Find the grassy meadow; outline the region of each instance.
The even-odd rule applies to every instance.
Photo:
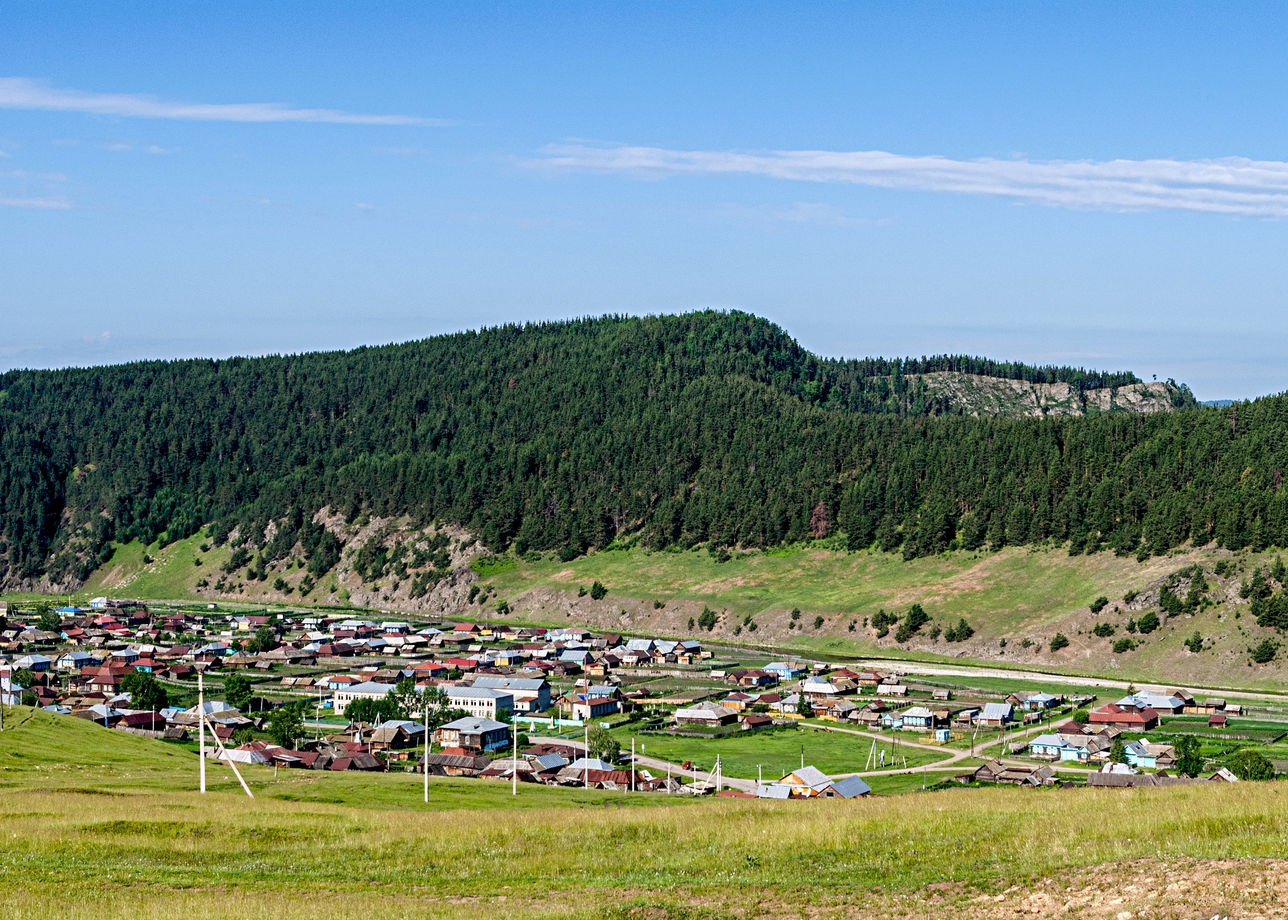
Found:
[[[522,788],[516,801],[505,784],[434,779],[427,808],[416,776],[338,776],[247,770],[258,797],[247,800],[222,767],[211,767],[212,794],[192,792],[196,763],[190,754],[83,722],[12,707],[0,738],[0,916],[17,919],[173,916],[192,918],[267,915],[284,918],[360,915],[365,917],[716,918],[778,915],[820,917],[1014,916],[1051,897],[1086,906],[1079,916],[1117,916],[1117,911],[1153,907],[1149,916],[1193,916],[1258,908],[1273,891],[1252,884],[1205,888],[1209,868],[1249,877],[1273,871],[1272,858],[1288,851],[1288,785],[1276,784],[1209,785],[1134,791],[961,789],[866,801],[762,802]],[[1155,879],[1185,882],[1187,900],[1170,913],[1162,884],[1123,891],[1124,878]],[[920,776],[898,781],[919,789]]]

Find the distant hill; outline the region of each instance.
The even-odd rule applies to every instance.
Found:
[[[1210,400],[1204,401],[1200,404],[1207,407],[1215,407],[1219,408],[1232,406],[1238,401],[1230,399],[1221,399],[1219,400]]]
[[[565,559],[624,540],[655,547],[768,546],[841,533],[850,548],[875,546],[913,559],[947,550],[1060,541],[1078,552],[1107,547],[1121,553],[1157,553],[1190,540],[1233,546],[1288,543],[1288,514],[1280,485],[1288,454],[1282,398],[1221,409],[1199,409],[1184,386],[1144,384],[1131,373],[1033,366],[966,357],[836,360],[812,356],[775,324],[741,313],[702,312],[677,316],[605,318],[485,329],[379,348],[250,359],[174,361],[0,375],[0,589],[76,587],[126,542],[171,543],[208,527],[211,544],[231,547],[226,572],[208,573],[211,586],[273,579],[307,564],[310,590],[337,564],[341,544],[361,532],[363,578],[391,572],[421,595],[443,580],[464,545],[556,551]],[[452,526],[411,544],[368,524],[399,519],[402,533]]]

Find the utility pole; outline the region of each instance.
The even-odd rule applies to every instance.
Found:
[[[588,723],[584,727],[584,754],[583,761],[586,765],[589,760]],[[583,788],[589,789],[588,768],[584,766],[583,771]]]
[[[198,707],[199,729],[200,793],[205,794],[207,790],[206,785],[205,721],[203,672],[199,669],[197,673],[198,689]]]
[[[636,791],[636,784],[635,777],[636,771],[635,748],[635,739],[633,736],[631,742],[632,747],[631,760],[631,767],[630,790],[632,792]]]
[[[423,771],[424,803],[428,805],[428,799],[429,785],[428,781],[429,773],[429,766],[428,759],[430,751],[429,710],[428,693],[426,695],[424,714],[425,740],[424,748]]]
[[[512,725],[513,752],[512,767],[512,796],[517,796],[517,777],[518,773],[517,762],[517,734]]]

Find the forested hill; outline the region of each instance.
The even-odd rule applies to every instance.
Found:
[[[105,557],[109,541],[183,537],[211,522],[217,543],[233,530],[262,564],[300,544],[321,572],[335,551],[315,516],[323,507],[351,522],[366,513],[464,525],[490,548],[553,549],[569,556],[629,535],[653,545],[767,545],[841,530],[854,547],[876,543],[911,557],[963,546],[1069,540],[1077,551],[1109,545],[1123,552],[1160,551],[1188,539],[1288,543],[1281,472],[1288,457],[1288,404],[1278,397],[1219,410],[1191,408],[1148,416],[1108,411],[1080,418],[1029,420],[960,417],[919,383],[947,362],[960,372],[1067,384],[1081,391],[1136,383],[1134,376],[946,358],[907,362],[837,361],[813,357],[776,326],[746,314],[708,312],[655,318],[608,318],[467,332],[403,345],[284,357],[137,363],[117,367],[0,374],[0,587],[77,583]],[[1187,390],[1173,390],[1178,405],[1193,404]]]

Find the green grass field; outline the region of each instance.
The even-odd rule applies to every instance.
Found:
[[[1130,652],[1114,654],[1112,640],[1130,635],[1125,626],[1135,615],[1120,608],[1128,591],[1145,591],[1185,565],[1234,558],[1243,578],[1257,566],[1270,564],[1277,552],[1232,554],[1210,547],[1140,561],[1106,552],[1070,557],[1064,547],[1011,547],[996,553],[956,552],[906,562],[898,555],[869,551],[850,553],[828,547],[819,544],[737,554],[721,563],[704,550],[654,552],[638,548],[612,549],[565,562],[551,557],[526,557],[481,581],[512,608],[514,619],[539,625],[565,624],[574,616],[594,625],[620,627],[623,610],[635,631],[651,629],[662,635],[688,635],[688,619],[707,605],[723,614],[719,628],[703,640],[762,647],[775,656],[796,651],[839,662],[869,655],[945,662],[984,661],[1001,668],[1045,670],[1125,682],[1147,680],[1226,689],[1278,690],[1288,672],[1288,653],[1268,665],[1254,665],[1247,656],[1249,646],[1269,634],[1230,603],[1171,619]],[[923,634],[905,647],[876,637],[862,625],[880,610],[903,612],[913,602],[922,604],[933,621],[945,629],[964,617],[976,631],[970,642],[952,643]],[[597,580],[610,592],[600,606],[593,605],[576,594]],[[1196,629],[1209,640],[1203,651],[1190,654],[1182,644]],[[1047,646],[1058,631],[1071,640],[1068,648],[1053,654]],[[1095,637],[1090,630],[1101,621],[1115,626],[1114,638]],[[1097,618],[1087,605],[1103,594],[1111,603]]]
[[[1282,784],[1221,784],[1138,791],[959,789],[886,799],[779,803],[522,788],[516,801],[505,784],[435,780],[427,809],[416,776],[339,776],[248,770],[258,798],[246,800],[222,767],[212,767],[212,794],[196,795],[192,755],[75,720],[11,708],[0,741],[0,916],[22,920],[51,917],[102,920],[145,916],[314,918],[318,916],[411,917],[658,918],[1010,916],[1047,914],[1042,905],[1081,904],[1080,917],[1113,917],[1125,909],[1150,917],[1251,916],[1278,902],[1271,862],[1288,848],[1288,788]],[[921,776],[881,779],[885,790],[921,788]],[[1157,879],[1185,882],[1177,901]]]

